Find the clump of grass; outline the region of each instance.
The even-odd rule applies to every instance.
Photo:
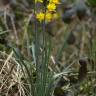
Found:
[[[17,8],[14,14],[16,15],[16,23],[14,22],[12,23],[19,25],[12,31],[16,31],[19,41],[20,41],[15,47],[15,45],[13,41],[8,40],[8,44],[10,42],[9,46],[10,48],[9,53],[7,56],[6,54],[1,52],[0,57],[0,65],[1,63],[0,70],[0,96],[15,96],[13,95],[22,96],[64,96],[62,95],[67,96],[71,95],[73,96],[86,95],[91,95],[95,94],[95,84],[96,80],[95,71],[95,54],[96,44],[92,42],[95,41],[95,38],[90,36],[93,35],[90,33],[89,35],[89,29],[86,29],[86,25],[88,27],[85,20],[83,23],[83,17],[82,19],[74,16],[78,15],[75,13],[78,8],[77,7],[75,3],[75,5],[77,9],[73,12],[71,13],[74,15],[70,15],[71,10],[70,12],[71,6],[74,10],[74,0],[67,1],[69,2],[73,1],[72,2],[73,5],[69,6],[68,7],[64,15],[69,14],[68,20],[72,17],[72,20],[72,21],[65,24],[67,22],[58,21],[56,22],[57,26],[54,26],[55,19],[58,17],[56,14],[57,12],[57,5],[60,4],[59,0],[36,0],[36,2],[30,1],[27,2],[31,2],[33,4],[31,8],[34,8],[30,10],[32,11],[25,10],[24,12],[19,12]],[[56,29],[54,30],[58,33],[52,35],[50,35],[50,34],[52,30],[50,29]],[[7,31],[2,32],[1,34],[0,32],[0,36],[7,34]],[[11,35],[10,30],[8,30],[8,35]],[[19,34],[17,31],[24,32]],[[50,30],[49,34],[46,29]],[[58,32],[57,31],[58,27],[60,27]],[[89,36],[90,37],[90,41],[90,45],[89,43]],[[23,1],[24,5],[26,0]],[[28,8],[23,6],[22,8]],[[53,17],[54,14],[56,18]],[[22,19],[20,18],[22,15]],[[75,18],[77,20],[73,20]],[[89,45],[92,47],[87,46]],[[54,28],[51,27],[56,27]],[[88,32],[85,31],[87,30]],[[58,44],[56,43],[59,42]],[[92,70],[91,68],[92,65]]]
[[[39,18],[37,19],[40,19],[40,22],[37,22],[35,19],[34,25],[35,23],[34,32],[34,37],[32,42],[32,46],[31,44],[30,48],[32,52],[32,55],[31,53],[34,62],[29,64],[29,63],[24,62],[25,60],[22,55],[20,51],[19,52],[17,48],[15,48],[13,49],[15,53],[15,55],[18,61],[22,68],[23,70],[23,66],[25,71],[26,69],[26,76],[28,77],[26,77],[29,84],[28,88],[29,90],[28,95],[26,96],[51,96],[53,92],[53,80],[54,80],[53,76],[53,72],[50,72],[48,68],[50,60],[51,50],[51,40],[50,36],[46,33],[46,16],[42,17],[42,16]],[[36,2],[34,5],[34,15],[36,15],[37,7]],[[46,8],[47,1],[43,3],[46,3],[44,6],[44,14],[46,14]],[[34,78],[33,73],[35,73],[35,81]],[[43,18],[43,19],[41,22],[41,18]],[[56,11],[54,10],[56,9],[52,10],[52,11]],[[41,31],[39,29],[40,27]]]
[[[20,95],[22,92],[23,96],[25,94],[24,87],[25,89],[24,85],[24,81],[22,79],[24,76],[22,71],[21,71],[19,63],[17,62],[13,56],[13,52],[13,51],[9,53],[11,54],[8,54],[4,52],[0,52],[0,65],[1,63],[0,68],[0,95],[3,96],[12,96],[13,94],[13,96],[17,94],[18,95]]]

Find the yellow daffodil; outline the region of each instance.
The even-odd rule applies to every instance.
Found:
[[[38,2],[43,3],[43,0],[35,0],[35,4],[36,3]]]
[[[41,12],[36,14],[36,17],[41,23],[44,19],[44,14],[45,13]]]
[[[55,11],[56,9],[56,5],[53,3],[49,3],[47,6],[48,11]]]
[[[60,4],[60,0],[49,0],[49,3]]]
[[[48,22],[53,21],[51,20],[56,19],[60,16],[56,13],[56,8],[59,3],[60,5],[60,0],[48,0],[49,2],[46,7],[46,13],[42,12],[36,13],[36,19],[41,22],[43,21]],[[35,0],[35,3],[39,3],[37,2],[43,3],[43,0]],[[42,9],[42,11],[43,11],[43,10]],[[54,12],[55,12],[55,13],[54,14]]]
[[[48,23],[49,22],[52,20],[52,14],[48,12],[49,13],[46,13],[45,19]]]
[[[53,19],[55,19],[59,18],[59,15],[56,13],[53,14]]]

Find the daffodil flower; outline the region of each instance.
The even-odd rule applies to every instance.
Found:
[[[48,11],[56,11],[56,5],[53,3],[49,3],[47,6]]]
[[[43,0],[35,0],[35,4],[36,3],[38,2],[43,3]]]
[[[60,0],[49,0],[49,3],[60,4]]]
[[[36,14],[36,17],[41,23],[44,19],[44,14],[45,13],[41,12]]]
[[[48,14],[47,12],[45,18],[46,22],[50,22],[52,19],[52,14],[48,12]]]

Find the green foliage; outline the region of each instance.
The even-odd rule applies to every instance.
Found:
[[[95,7],[96,7],[96,0],[87,0],[90,6]]]

